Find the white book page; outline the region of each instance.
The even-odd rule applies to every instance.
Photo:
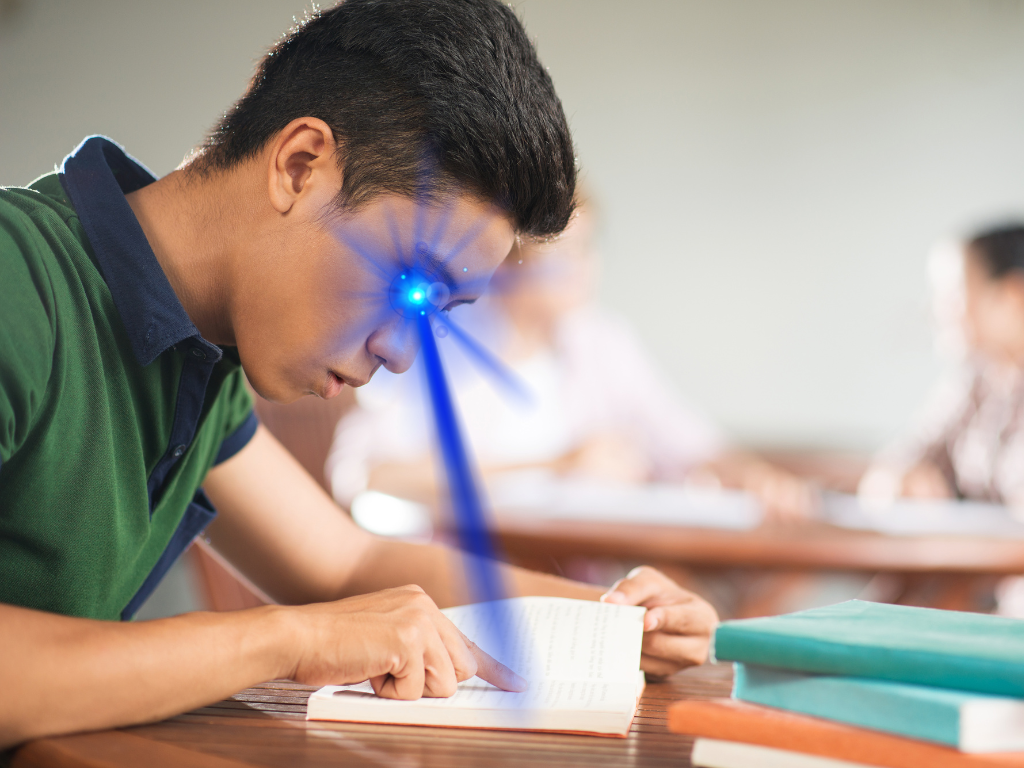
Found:
[[[443,612],[468,636],[526,678],[530,686],[526,692],[505,692],[475,677],[458,685],[458,691],[450,698],[425,698],[411,702],[378,698],[367,681],[358,685],[324,687],[310,697],[308,716],[365,719],[401,720],[410,707],[423,712],[442,710],[482,710],[521,711],[530,722],[543,712],[574,711],[632,713],[642,687],[639,667],[645,609],[560,598],[529,597],[510,599],[484,607],[476,605],[447,609]],[[501,654],[486,645],[483,636],[492,637],[496,606],[502,611],[502,628],[507,631],[509,642],[502,642]]]
[[[699,738],[695,741],[691,759],[692,765],[698,768],[873,768],[872,766],[833,758],[807,754],[753,744],[735,742],[706,738]]]
[[[548,681],[532,684],[526,692],[506,692],[478,679],[478,677],[460,684],[456,693],[449,698],[423,698],[413,702],[403,702],[377,697],[368,681],[357,685],[328,687],[317,692],[344,699],[360,707],[377,707],[388,709],[404,705],[418,708],[516,710],[559,710],[620,711],[631,706],[636,700],[637,684],[607,683],[580,681]]]
[[[552,597],[521,597],[480,605],[461,606],[442,611],[469,639],[532,683],[551,680],[635,683],[642,644],[644,608]],[[499,619],[505,636],[496,639],[493,622]]]

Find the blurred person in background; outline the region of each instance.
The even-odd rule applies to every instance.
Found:
[[[730,447],[716,424],[674,393],[625,322],[593,305],[596,270],[594,206],[584,203],[564,234],[552,242],[521,242],[496,273],[490,294],[471,307],[460,309],[453,320],[467,327],[513,371],[531,394],[530,404],[518,401],[478,374],[448,345],[441,344],[467,435],[486,479],[492,480],[503,473],[534,469],[579,479],[618,483],[683,482],[746,490],[758,497],[770,519],[799,519],[811,513],[812,495],[806,483],[753,454]],[[337,500],[347,506],[361,492],[369,489],[430,504],[437,498],[436,475],[421,383],[415,376],[400,380],[383,372],[371,384],[356,391],[358,406],[340,421],[325,472]]]
[[[960,246],[947,263],[955,269],[946,271],[958,277],[959,292],[946,289],[936,308],[940,319],[958,321],[960,360],[951,373],[938,385],[912,428],[880,454],[861,482],[860,494],[875,506],[899,497],[940,500],[964,499],[1006,505],[1015,517],[1024,517],[1024,223],[1013,223],[981,231]],[[1024,578],[1013,577],[1002,580],[996,592],[997,612],[1024,618]],[[948,339],[951,329],[947,326],[944,330]]]
[[[877,499],[904,497],[935,499],[968,499],[1006,505],[1024,514],[1024,287],[1024,224],[1017,223],[983,231],[965,242],[958,255],[962,289],[959,317],[963,349],[960,363],[936,389],[912,429],[881,453],[861,484],[861,494]]]

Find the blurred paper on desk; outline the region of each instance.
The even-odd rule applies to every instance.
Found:
[[[825,521],[846,528],[875,531],[891,535],[958,535],[1024,538],[1024,523],[1013,516],[1007,507],[981,502],[954,500],[927,500],[899,499],[881,506],[866,503],[857,496],[827,492],[822,499],[822,510]]]
[[[599,482],[559,478],[551,473],[542,471],[524,471],[505,474],[492,478],[489,483],[490,496],[498,517],[507,517],[604,522],[627,522],[644,524],[745,530],[757,527],[763,518],[762,507],[752,495],[742,492],[659,483],[637,485]]]

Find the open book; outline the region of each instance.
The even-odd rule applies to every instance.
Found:
[[[520,693],[505,692],[475,677],[462,683],[453,697],[402,701],[378,698],[368,682],[356,685],[323,687],[309,697],[306,719],[496,729],[556,731],[624,736],[628,733],[643,687],[643,676],[639,669],[645,608],[560,598],[522,597],[489,604],[456,607],[443,611],[454,624],[480,647],[527,679],[530,689]],[[496,646],[492,637],[497,606],[507,635]]]

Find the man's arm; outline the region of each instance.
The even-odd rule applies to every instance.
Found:
[[[403,542],[375,536],[358,527],[335,503],[268,431],[261,427],[245,449],[210,472],[203,487],[220,513],[207,532],[213,545],[260,588],[280,603],[299,604],[328,601],[412,583],[418,584],[442,608],[467,602],[468,598],[462,576],[464,571],[463,554],[446,547]],[[503,565],[512,593],[598,599],[604,590],[598,587]]]
[[[379,588],[375,579],[358,579],[360,571],[380,569],[409,575],[432,561],[414,548],[408,555],[412,561],[397,568],[331,504],[328,515],[302,517],[301,510],[325,507],[315,484],[268,434],[261,432],[228,466],[231,475],[240,468],[258,469],[267,458],[284,466],[264,467],[265,477],[248,477],[246,490],[265,495],[265,504],[240,495],[253,509],[252,528],[242,527],[246,541],[261,542],[261,536],[273,537],[275,525],[290,536],[271,549],[263,543],[248,566],[277,597],[313,605],[272,606],[227,613],[195,613],[153,621],[123,623],[75,618],[0,604],[0,749],[42,736],[155,721],[222,698],[258,682],[283,677],[314,685],[354,683],[369,679],[378,694],[394,698],[452,695],[457,682],[477,675],[511,691],[521,688],[523,682],[464,638],[421,589],[389,580],[397,588],[326,602],[344,595]],[[303,564],[302,548],[331,562]],[[272,507],[286,516],[277,522],[265,515]],[[231,499],[214,477],[217,499]],[[320,546],[329,535],[339,549],[335,558],[331,546]],[[254,568],[260,556],[266,558],[267,570]],[[286,576],[276,583],[265,574]]]
[[[171,619],[133,623],[105,622],[64,616],[0,604],[0,689],[0,749],[39,736],[158,720],[219,699],[254,683],[290,674],[286,648],[290,631],[276,606],[227,614],[197,613]]]
[[[0,743],[0,749],[37,737],[155,721],[219,699],[256,683],[282,677],[313,685],[357,683],[368,679],[379,696],[404,699],[453,695],[457,683],[476,675],[508,690],[522,690],[524,681],[478,649],[453,626],[418,587],[405,587],[329,603],[298,607],[272,606],[227,613],[195,613],[153,621],[126,623],[74,618],[0,604]]]
[[[313,685],[356,683],[369,679],[377,694],[394,698],[452,695],[457,682],[476,675],[508,690],[522,689],[523,681],[485,654],[449,622],[422,588],[398,584],[420,583],[443,605],[464,600],[460,586],[461,557],[448,549],[380,540],[355,527],[272,437],[261,429],[245,449],[211,473],[207,489],[223,511],[211,533],[217,546],[269,593],[284,602],[313,604],[272,606],[221,614],[195,613],[161,620],[127,623],[74,618],[0,604],[0,749],[41,736],[154,721],[214,701],[256,683],[282,676]],[[664,674],[704,659],[715,616],[711,607],[651,569],[639,569],[604,596],[609,602],[647,605],[643,665],[650,674]],[[595,599],[602,590],[555,577],[504,567],[514,592]]]
[[[377,537],[357,527],[262,426],[245,450],[210,472],[204,487],[220,512],[208,531],[213,545],[265,592],[280,602],[297,604],[329,600],[412,583],[420,586],[441,607],[467,602],[462,554],[446,547],[402,542]],[[710,634],[718,620],[713,608],[651,568],[642,568],[617,584],[605,597],[613,602],[647,605],[644,669],[656,675],[668,674],[684,666],[701,663],[706,657]],[[601,599],[604,589],[507,565],[500,566],[512,594]]]

